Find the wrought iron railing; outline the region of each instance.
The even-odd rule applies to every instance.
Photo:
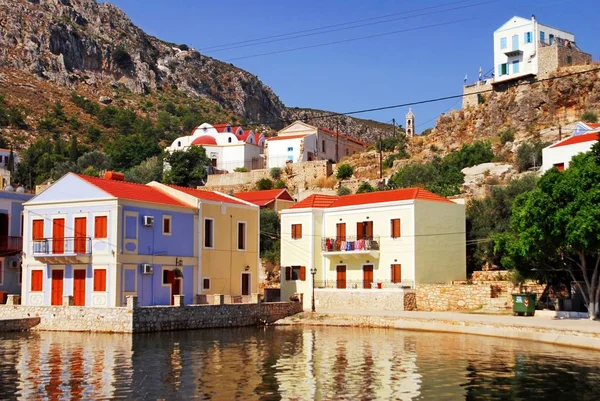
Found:
[[[379,237],[367,236],[362,237],[350,236],[346,236],[342,237],[327,237],[322,239],[322,252],[355,252],[375,250],[379,250]]]
[[[0,236],[0,253],[3,254],[15,252],[21,252],[23,246],[22,237],[12,236]]]
[[[390,280],[379,280],[376,279],[372,280],[333,280],[315,281],[315,288],[328,289],[391,289],[414,288],[414,281],[410,280],[403,280],[399,282],[393,282]]]
[[[91,237],[66,237],[64,238],[48,238],[40,240],[33,240],[33,254],[52,255],[62,255],[66,254],[75,255],[91,254]]]

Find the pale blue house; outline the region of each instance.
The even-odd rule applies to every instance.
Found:
[[[124,306],[128,295],[137,295],[141,306],[173,304],[174,295],[184,295],[186,304],[192,303],[199,289],[198,252],[194,243],[198,225],[198,210],[161,190],[150,186],[124,182],[121,174],[109,172],[103,179],[69,173],[43,192],[25,203],[24,222],[22,297],[21,302],[26,305],[61,305],[72,296],[75,305],[97,307]]]

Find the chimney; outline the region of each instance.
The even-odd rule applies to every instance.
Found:
[[[532,22],[535,22],[536,20],[535,14],[531,14],[533,15],[531,16]]]
[[[107,180],[120,181],[124,181],[124,178],[125,180],[124,174],[118,172],[112,171],[107,171],[104,176],[105,179]]]

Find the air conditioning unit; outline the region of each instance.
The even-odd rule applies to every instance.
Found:
[[[143,216],[143,226],[148,227],[150,227],[154,225],[154,217],[152,216]]]
[[[143,264],[141,265],[142,269],[142,274],[147,275],[153,274],[153,265],[149,264]]]

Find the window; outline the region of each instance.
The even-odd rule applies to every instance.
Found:
[[[325,152],[326,151],[325,140],[322,140],[322,152]]]
[[[178,141],[178,145],[176,146],[181,147],[181,141]]]
[[[520,64],[518,60],[516,60],[512,62],[513,68],[513,73],[519,73],[520,71]]]
[[[500,64],[499,68],[500,72],[500,75],[507,75],[508,73],[508,64],[506,63],[502,63],[504,64]]]
[[[246,223],[242,222],[238,222],[237,239],[237,245],[238,243],[237,249],[240,250],[245,250],[246,248]]]
[[[540,41],[545,42],[545,33],[544,31],[540,31]]]
[[[507,39],[506,37],[502,37],[500,40],[500,48],[502,49],[506,49],[507,47]]]
[[[93,273],[93,291],[96,292],[105,292],[106,290],[106,269],[95,269]]]
[[[519,35],[513,35],[512,40],[512,50],[519,50]]]
[[[357,225],[357,240],[365,239],[370,240],[373,238],[373,222],[371,221],[365,221],[363,222],[358,222]]]
[[[554,44],[554,42],[555,36],[552,34],[550,34],[549,37],[549,43],[550,45]]]
[[[302,237],[302,224],[292,224],[291,228],[292,230],[292,239],[301,239]]]
[[[163,216],[162,229],[162,234],[165,235],[171,235],[171,216]]]
[[[4,270],[3,263],[4,262],[0,261],[0,284],[1,286],[4,282]],[[1,304],[3,300],[0,297],[0,302]]]
[[[391,279],[392,283],[401,283],[402,280],[401,275],[401,265],[399,264],[392,264],[391,267]]]
[[[44,220],[33,220],[32,239],[35,240],[40,240],[44,239]]]
[[[205,219],[204,222],[204,247],[207,248],[213,248],[214,246],[214,232],[213,228],[214,224],[214,220],[212,219]]]
[[[107,216],[96,216],[94,220],[94,238],[107,238]]]
[[[205,290],[210,290],[210,278],[203,278],[202,285],[202,289]]]
[[[346,224],[344,223],[337,223],[336,226],[336,239],[341,241],[345,241],[346,239]]]
[[[533,36],[532,32],[526,32],[525,35],[525,43],[532,43],[533,41]]]
[[[31,273],[31,291],[34,292],[38,292],[43,290],[43,271],[41,270],[32,270]]]
[[[401,228],[400,219],[398,218],[391,220],[391,237],[393,238],[397,238],[401,237]]]
[[[288,147],[287,150],[288,152],[292,152],[293,151],[293,147]]]
[[[564,171],[565,168],[565,164],[563,163],[557,163],[552,166],[556,167],[559,171]]]
[[[165,269],[163,269],[163,274],[162,283],[163,285],[167,285],[171,284],[174,278],[174,274],[171,270]]]
[[[289,281],[298,281],[296,280],[305,281],[306,279],[306,267],[304,266],[287,266],[286,269],[286,280]]]
[[[567,64],[571,64],[573,63],[573,59],[572,56],[567,56]]]

